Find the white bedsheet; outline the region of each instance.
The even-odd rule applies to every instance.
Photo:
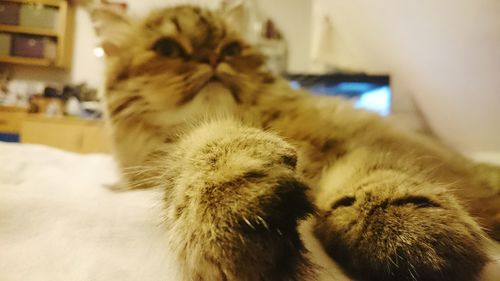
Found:
[[[0,281],[61,281],[168,280],[168,273],[163,262],[166,251],[161,239],[161,230],[159,226],[161,194],[157,191],[113,193],[106,189],[105,184],[116,182],[117,176],[116,168],[110,156],[102,155],[80,155],[38,145],[0,144]]]
[[[110,192],[104,185],[114,183],[117,179],[117,170],[111,157],[106,155],[82,155],[37,145],[8,144],[0,142],[0,281],[158,281],[174,280],[173,273],[167,266],[168,252],[162,238],[161,211],[161,192],[157,190],[134,191],[121,193]],[[323,280],[347,280],[338,270],[334,264],[325,261],[325,254],[318,249],[316,241],[307,237],[306,245],[314,252],[314,259],[330,268]],[[486,280],[500,280],[499,264],[489,267]]]

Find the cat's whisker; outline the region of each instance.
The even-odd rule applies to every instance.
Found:
[[[248,226],[249,226],[253,229],[256,229],[254,227],[246,217],[243,217],[243,219]]]
[[[264,219],[260,216],[257,216],[257,218],[262,224],[266,229],[269,229],[268,225]]]
[[[124,173],[128,175],[141,175],[150,171],[151,171],[151,168],[149,167],[143,166],[145,167],[137,167],[132,169],[130,168],[124,169]]]
[[[246,240],[244,238],[241,234],[238,234],[239,237],[241,242],[244,244],[246,244]]]
[[[134,179],[130,182],[129,181],[130,188],[139,187],[146,185],[154,186],[161,185],[163,177],[159,176],[152,176],[140,180]]]
[[[417,272],[415,267],[410,261],[409,265],[410,267],[409,272],[413,280],[416,281],[418,280],[417,276],[415,275]]]

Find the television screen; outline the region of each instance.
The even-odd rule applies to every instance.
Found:
[[[352,101],[354,106],[378,113],[384,116],[389,115],[391,110],[391,99],[392,95],[388,76],[347,75],[334,74],[332,75],[289,75],[288,78],[293,88],[304,88],[316,94],[323,95],[338,96],[342,96]]]

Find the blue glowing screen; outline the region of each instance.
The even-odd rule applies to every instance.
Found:
[[[307,85],[303,85],[296,80],[291,80],[292,87],[297,88],[303,87],[314,93],[322,95],[342,96],[352,101],[355,107],[375,112],[384,116],[389,115],[391,110],[391,97],[392,95],[389,83],[357,81],[337,81],[330,83],[323,81],[319,81],[315,83],[308,82]]]

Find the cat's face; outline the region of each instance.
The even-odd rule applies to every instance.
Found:
[[[121,21],[114,25],[121,30],[123,38],[107,42],[108,60],[107,86],[110,115],[123,113],[129,106],[142,106],[135,112],[167,114],[174,119],[186,118],[191,116],[173,116],[176,115],[191,115],[196,113],[209,113],[220,108],[236,107],[241,104],[249,104],[254,101],[257,90],[260,85],[273,82],[272,75],[265,69],[263,56],[254,48],[243,40],[236,32],[226,25],[221,12],[214,12],[190,6],[179,6],[154,12],[141,22],[135,23],[120,17],[115,17]],[[111,36],[118,37],[116,33]]]

